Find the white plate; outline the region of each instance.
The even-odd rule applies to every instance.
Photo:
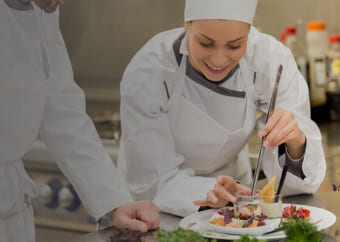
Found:
[[[210,209],[200,212],[194,213],[190,215],[183,218],[179,223],[179,227],[196,231],[200,233],[207,238],[211,238],[229,240],[235,240],[240,238],[240,235],[221,233],[216,232],[206,226],[208,222],[218,209]],[[331,212],[324,209],[305,205],[296,204],[297,209],[298,208],[302,207],[311,211],[311,218],[310,222],[315,224],[319,231],[327,228],[333,225],[336,220],[336,216]],[[274,240],[281,239],[286,237],[284,231],[279,231],[261,235],[254,236],[259,239]],[[292,204],[284,203],[283,208]]]

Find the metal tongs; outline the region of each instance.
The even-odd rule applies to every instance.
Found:
[[[275,109],[275,105],[277,93],[277,91],[281,75],[283,67],[280,65],[277,72],[276,79],[272,93],[272,94],[269,106],[265,119],[265,123],[267,123],[268,119],[271,114]],[[261,168],[263,157],[264,152],[265,148],[263,145],[264,141],[266,137],[264,135],[261,140],[261,146],[257,164],[253,180],[251,192],[251,197],[253,197],[255,193],[257,182],[259,177],[259,173]]]

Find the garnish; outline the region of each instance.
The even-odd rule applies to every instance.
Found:
[[[258,205],[251,204],[247,204],[239,208],[238,217],[243,220],[247,220],[251,217],[253,213],[257,214],[260,213],[260,209]]]
[[[289,242],[320,242],[321,240],[321,234],[317,229],[317,227],[309,222],[309,221],[301,219],[296,220],[288,222],[289,223],[283,223],[283,228],[285,232],[287,237],[286,241]]]
[[[258,227],[266,225],[267,224],[263,221],[268,218],[267,217],[267,216],[262,213],[260,213],[262,214],[257,216],[254,218],[260,222],[257,224]]]
[[[282,217],[286,219],[287,220],[292,220],[305,219],[309,219],[310,217],[310,211],[301,207],[297,209],[295,203],[292,203],[291,205],[284,208],[282,213]]]
[[[204,238],[197,232],[180,228],[176,228],[178,229],[172,231],[168,231],[162,230],[154,232],[157,238],[157,242],[167,242],[171,241],[176,242],[208,242],[209,240]],[[215,239],[210,241],[212,242],[217,242]]]
[[[227,208],[226,207],[224,214],[224,220],[225,224],[228,224],[232,222],[232,218],[231,211]]]
[[[252,215],[246,222],[242,227],[243,228],[244,228],[252,224],[255,216],[254,213]]]
[[[112,232],[110,236],[110,241],[112,242],[120,240],[129,241],[139,242],[141,241],[141,237],[149,233],[145,233],[138,231],[132,230],[124,228],[113,227]]]
[[[247,234],[243,235],[237,240],[234,240],[234,242],[265,242],[268,240],[260,240],[254,237],[249,237],[249,235]]]
[[[233,211],[226,208],[223,213],[225,215],[221,215],[221,213],[217,213],[222,217],[216,217],[213,219],[209,221],[209,223],[215,225],[224,227],[239,228],[243,228],[258,227],[266,225],[265,221],[264,221],[267,217],[263,214],[255,216],[254,212],[246,222],[245,220],[241,220],[232,216]]]
[[[230,211],[232,219],[233,218],[237,217],[235,215],[234,209],[230,208],[227,209]],[[222,216],[224,216],[225,212],[225,209],[220,209],[222,210],[218,210],[217,213]]]
[[[273,203],[274,201],[274,196],[275,192],[274,189],[276,180],[276,176],[273,176],[270,182],[264,186],[262,190],[259,192],[260,194],[263,198],[266,203]]]

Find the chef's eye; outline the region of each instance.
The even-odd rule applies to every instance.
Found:
[[[200,45],[207,48],[213,47],[214,44],[212,42],[208,43],[200,42]]]
[[[228,45],[228,49],[229,48],[233,50],[239,49],[241,46],[239,45]]]

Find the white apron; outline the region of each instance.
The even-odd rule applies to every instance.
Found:
[[[182,169],[189,168],[195,169],[195,175],[214,177],[221,174],[233,177],[238,180],[243,184],[250,184],[252,179],[251,167],[248,155],[248,139],[254,128],[256,115],[255,92],[253,82],[255,73],[240,69],[238,78],[246,78],[248,83],[245,97],[238,97],[219,94],[199,84],[196,85],[208,98],[214,108],[209,110],[209,115],[198,108],[185,97],[185,88],[186,82],[194,82],[186,77],[186,57],[183,57],[181,62],[179,71],[172,77],[175,84],[173,92],[169,100],[167,109],[169,122],[172,132],[176,150],[184,156],[185,160],[181,166]],[[220,122],[217,122],[213,117],[219,117]]]

